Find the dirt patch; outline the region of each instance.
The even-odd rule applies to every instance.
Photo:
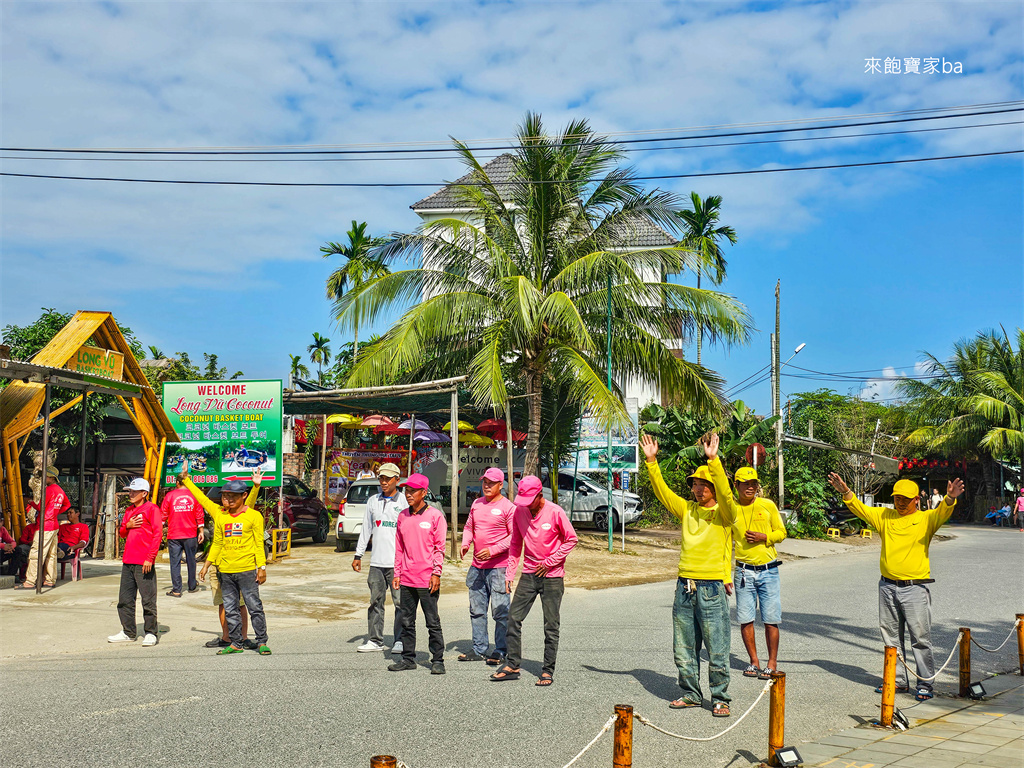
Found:
[[[579,533],[579,543],[569,556],[565,581],[566,586],[590,589],[600,589],[664,581],[675,578],[678,572],[679,550],[679,531],[673,536],[634,536],[627,532],[625,551],[623,551],[621,535],[615,538],[613,552],[608,552],[607,535]]]

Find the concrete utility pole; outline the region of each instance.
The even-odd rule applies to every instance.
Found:
[[[776,448],[778,471],[778,506],[780,510],[784,509],[784,482],[783,433],[783,421],[781,411],[781,378],[780,351],[781,347],[780,324],[780,280],[778,280],[775,288],[776,308],[773,364],[775,376],[774,399],[773,403],[774,413],[779,418],[776,424]]]

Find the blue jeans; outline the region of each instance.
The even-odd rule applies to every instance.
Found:
[[[762,623],[768,625],[780,625],[782,616],[780,579],[778,567],[760,571],[754,571],[736,567],[733,576],[737,610],[737,622],[742,625],[754,623],[756,615],[756,610],[759,606]]]
[[[469,590],[469,605],[474,653],[486,657],[489,648],[487,614],[488,605],[490,605],[492,617],[495,623],[494,639],[495,643],[495,655],[507,656],[506,641],[510,596],[506,591],[505,568],[479,569],[471,565],[467,575],[466,583]]]
[[[702,646],[707,647],[709,658],[709,680],[712,702],[731,702],[728,692],[731,637],[728,601],[722,581],[695,580],[695,591],[687,591],[688,580],[680,577],[677,581],[673,611],[674,637],[673,647],[675,662],[684,699],[697,703],[703,700],[699,679],[700,669],[700,653]]]
[[[194,591],[199,587],[196,578],[196,554],[198,546],[198,537],[183,539],[168,539],[168,550],[170,561],[170,573],[172,590],[180,594],[182,590],[182,583],[180,565],[183,553],[184,554],[188,573],[188,591]]]

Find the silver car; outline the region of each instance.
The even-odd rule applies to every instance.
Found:
[[[559,505],[569,514],[572,522],[592,523],[594,527],[600,530],[608,530],[608,490],[582,474],[573,475],[571,471],[561,470],[558,474]],[[624,521],[627,525],[637,520],[643,512],[643,503],[639,496],[627,491],[615,490],[612,495],[613,509],[613,525],[617,530]],[[545,498],[550,500],[552,496],[550,486],[546,484],[543,491]]]

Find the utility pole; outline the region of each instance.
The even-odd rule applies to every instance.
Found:
[[[776,307],[773,366],[775,376],[774,399],[773,403],[774,415],[780,417],[776,423],[776,450],[778,470],[778,506],[780,510],[784,509],[784,482],[783,433],[783,421],[781,411],[781,379],[780,350],[781,346],[780,323],[780,280],[778,280],[775,288]]]

